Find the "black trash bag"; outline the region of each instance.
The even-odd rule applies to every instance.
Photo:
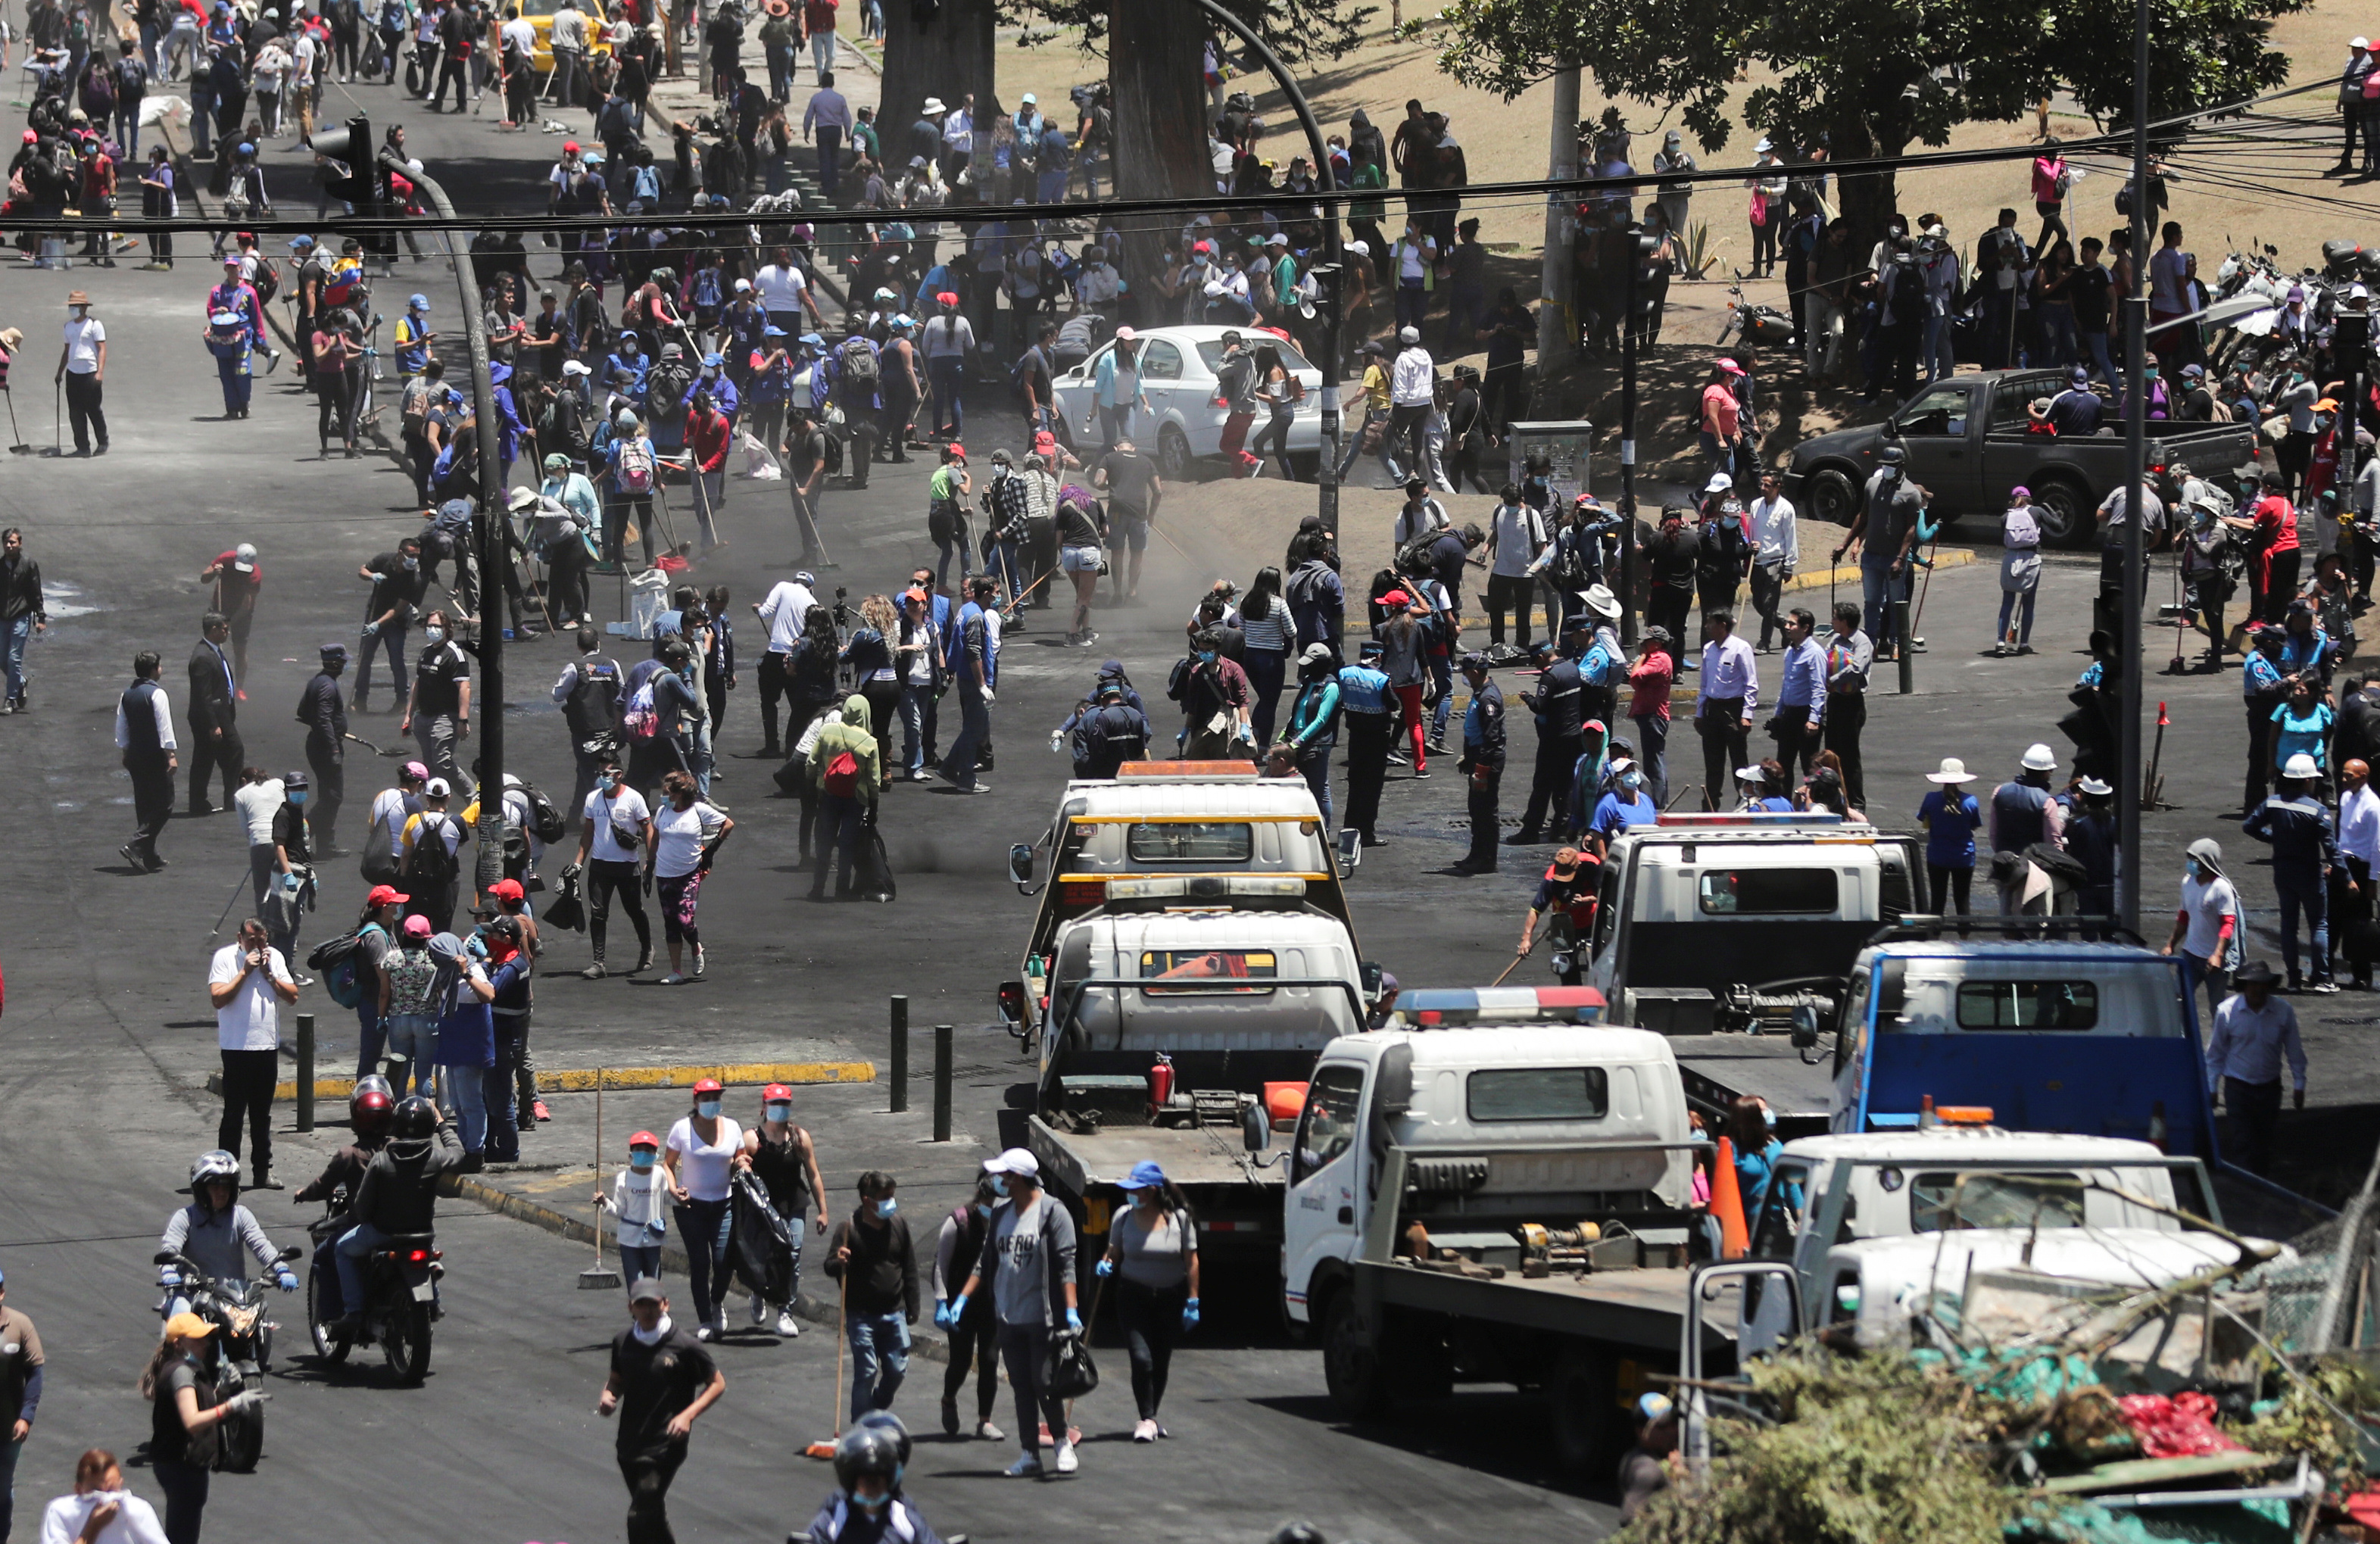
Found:
[[[859,852],[856,880],[859,897],[865,900],[890,903],[897,900],[897,887],[880,833],[871,820],[865,828]]]
[[[1085,1333],[1061,1328],[1053,1331],[1039,1371],[1043,1392],[1062,1400],[1078,1399],[1095,1391],[1099,1384],[1099,1373]]]
[[[791,1228],[771,1205],[764,1186],[747,1171],[737,1171],[733,1177],[730,1201],[732,1217],[729,1258],[731,1270],[746,1288],[773,1305],[783,1305],[791,1300],[795,1248]]]
[[[553,928],[574,931],[582,930],[587,919],[581,894],[582,869],[575,863],[565,867],[561,873],[561,890],[547,905],[538,919],[541,928]]]

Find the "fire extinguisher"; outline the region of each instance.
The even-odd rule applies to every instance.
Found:
[[[1169,1103],[1174,1088],[1174,1069],[1169,1055],[1160,1052],[1148,1076],[1151,1112],[1163,1110]]]

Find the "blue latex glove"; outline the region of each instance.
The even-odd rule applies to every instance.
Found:
[[[301,881],[293,871],[280,875],[281,883],[284,889],[293,893],[300,888]]]
[[[951,1326],[955,1326],[963,1317],[968,1301],[967,1295],[963,1294],[950,1301],[947,1322]]]
[[[1066,1319],[1068,1329],[1073,1331],[1080,1332],[1083,1328],[1082,1321],[1076,1309],[1070,1307],[1066,1311]]]
[[[946,1301],[938,1301],[934,1310],[933,1321],[937,1328],[947,1330],[952,1327],[951,1305]]]
[[[1097,1275],[1103,1278],[1112,1276],[1114,1269],[1113,1259],[1104,1256],[1098,1262],[1095,1269]]]
[[[1193,1329],[1198,1324],[1200,1319],[1199,1299],[1193,1297],[1186,1301],[1182,1316],[1182,1328],[1185,1331]]]
[[[299,1285],[298,1277],[285,1269],[277,1275],[276,1285],[285,1293],[297,1291]]]

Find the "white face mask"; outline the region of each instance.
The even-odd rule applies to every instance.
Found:
[[[632,1322],[630,1329],[633,1336],[641,1343],[650,1346],[657,1343],[672,1329],[672,1320],[665,1312],[660,1317],[652,1330],[649,1331]]]

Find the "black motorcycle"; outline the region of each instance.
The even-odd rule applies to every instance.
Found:
[[[329,1213],[309,1225],[318,1248],[307,1284],[308,1325],[315,1352],[326,1364],[343,1364],[357,1343],[377,1344],[389,1369],[404,1383],[419,1383],[427,1376],[434,1321],[443,1316],[437,1286],[443,1274],[443,1257],[430,1233],[392,1235],[366,1257],[361,1330],[351,1336],[334,1328],[346,1309],[342,1300],[334,1246],[353,1223],[344,1213],[346,1196],[343,1189],[332,1196]]]
[[[182,1282],[175,1291],[188,1300],[188,1309],[217,1328],[209,1339],[215,1359],[215,1382],[223,1400],[250,1389],[261,1390],[264,1374],[269,1366],[274,1324],[265,1314],[263,1281],[216,1278],[206,1274],[180,1252],[168,1249],[157,1252],[153,1263],[178,1270]],[[224,1417],[213,1467],[227,1472],[252,1473],[261,1454],[264,1417],[261,1404]],[[303,1250],[292,1245],[276,1257],[284,1265],[301,1258]]]

